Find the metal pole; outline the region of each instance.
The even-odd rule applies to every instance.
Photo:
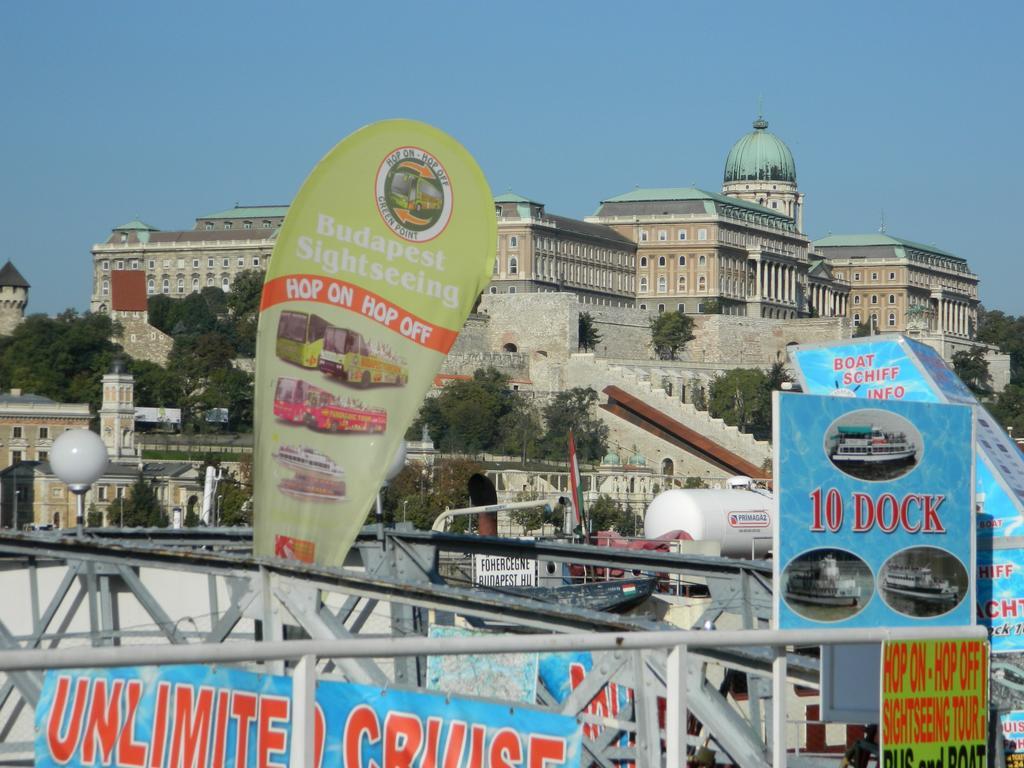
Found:
[[[314,764],[315,748],[314,744],[315,730],[315,702],[317,679],[316,656],[307,654],[301,657],[293,671],[292,688],[292,732],[293,736],[290,754],[290,768],[311,768]]]
[[[684,644],[670,650],[667,659],[667,697],[665,722],[666,750],[666,766],[684,766],[687,754],[687,649]]]
[[[85,516],[85,507],[84,496],[89,486],[79,486],[69,486],[70,490],[76,495],[76,522],[77,534],[80,535],[83,533],[83,529]]]
[[[546,651],[656,649],[687,645],[688,649],[763,646],[780,646],[784,663],[784,646],[850,643],[876,643],[891,639],[910,640],[947,639],[987,639],[988,633],[984,626],[963,627],[917,627],[882,629],[814,630],[730,630],[710,632],[695,630],[511,635],[459,638],[386,637],[310,640],[275,641],[149,646],[124,646],[117,648],[81,648],[0,650],[0,671],[99,666],[138,666],[203,662],[216,663],[296,659],[308,654],[323,658],[369,658],[391,656],[456,655],[471,653],[506,653],[542,650]],[[269,586],[269,572],[263,571],[265,586]],[[268,605],[263,615],[273,619]],[[273,637],[264,627],[264,637]]]
[[[787,671],[786,648],[784,645],[775,647],[775,655],[772,665],[772,739],[772,768],[785,768],[787,755],[785,732],[786,722],[786,702],[787,684],[786,677]]]

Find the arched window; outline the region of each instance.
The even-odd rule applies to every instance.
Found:
[[[704,275],[698,277],[698,291],[702,292],[706,290],[706,279]]]
[[[193,277],[191,283],[192,288],[192,292],[198,292],[200,289],[200,279],[197,277]]]
[[[147,293],[151,294],[155,293],[155,279],[149,278],[147,285]]]
[[[514,257],[510,257],[508,263],[508,274],[513,275],[518,274],[518,270],[517,259]]]
[[[214,287],[215,285],[215,279],[212,275],[208,275],[206,279],[206,286],[209,287]]]
[[[888,325],[893,328],[896,324],[896,317],[895,313],[890,313],[888,316]]]
[[[102,280],[101,290],[101,294],[105,296],[109,294],[110,285],[108,280]]]
[[[517,353],[518,349],[516,344],[509,342],[511,343],[506,343],[503,347],[503,351],[509,353]]]
[[[674,462],[669,458],[665,458],[662,462],[661,470],[661,474],[670,476],[674,474]]]
[[[185,285],[185,280],[182,276],[177,279],[177,293],[184,293]]]
[[[162,281],[162,292],[167,295],[170,291],[170,282],[168,278],[164,278]]]
[[[858,312],[853,315],[853,323],[855,327],[860,325],[861,320],[861,316]]]
[[[493,272],[495,275],[499,274],[500,264],[500,258],[496,258],[494,263]]]
[[[861,296],[859,295],[855,295],[854,298],[854,304],[858,306],[861,302]]]
[[[230,290],[230,278],[225,275],[222,279],[222,290],[226,292]]]
[[[659,276],[657,282],[657,292],[662,293],[667,292],[667,278],[664,276]]]
[[[679,255],[678,260],[679,266],[686,266],[686,259],[685,255]]]
[[[648,265],[648,261],[646,256],[644,256],[640,258],[640,267],[647,267]]]
[[[895,294],[889,294],[888,297],[888,303],[891,304],[895,304],[896,302],[896,298]]]
[[[687,277],[681,274],[678,278],[678,291],[687,291]]]
[[[702,254],[703,255],[700,255],[698,259],[698,264],[703,267],[706,263],[706,256]]]
[[[658,262],[658,266],[661,267],[665,267],[666,265],[666,260],[665,256],[660,256]]]
[[[641,276],[639,280],[639,291],[644,292],[648,291],[648,280],[646,276]]]

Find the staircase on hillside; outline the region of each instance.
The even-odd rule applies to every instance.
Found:
[[[691,403],[684,403],[666,393],[664,389],[653,385],[649,377],[640,375],[630,370],[619,368],[590,354],[573,354],[569,362],[568,369],[568,386],[590,386],[600,393],[607,385],[613,385],[638,398],[670,418],[695,431],[745,460],[759,467],[772,456],[771,444],[766,441],[761,441],[728,425],[721,419],[711,417],[707,412],[698,410]]]

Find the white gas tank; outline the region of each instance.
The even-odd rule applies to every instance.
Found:
[[[672,531],[680,530],[685,532],[695,541],[719,541],[723,556],[738,558],[764,557],[771,550],[777,513],[776,501],[769,493],[752,490],[674,489],[659,494],[648,507],[645,517],[644,530],[646,538],[653,539]]]

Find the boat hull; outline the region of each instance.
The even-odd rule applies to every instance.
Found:
[[[846,595],[826,596],[814,594],[792,592],[788,591],[784,594],[787,600],[817,605],[836,606],[856,606],[859,602],[859,596],[853,595]]]
[[[956,602],[959,598],[959,593],[953,592],[930,592],[883,584],[882,588],[888,592],[911,598],[918,601],[937,603],[949,603]]]

